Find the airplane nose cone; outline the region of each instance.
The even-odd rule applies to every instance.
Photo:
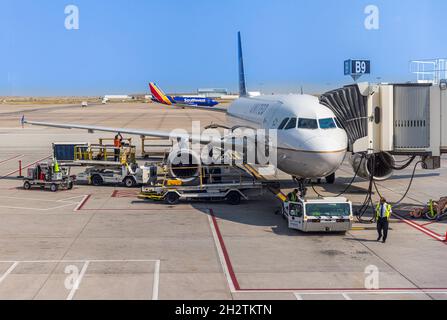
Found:
[[[286,172],[287,172],[298,177],[307,178],[320,178],[328,176],[336,171],[342,163],[346,154],[347,144],[347,137],[345,131],[339,131],[317,136],[307,140],[304,146],[303,145],[294,152],[290,150],[282,154],[281,163]]]
[[[310,139],[306,141],[305,145],[307,150],[316,152],[331,153],[336,151],[347,150],[347,136],[345,132],[341,130],[337,130],[337,132],[325,133],[327,134],[317,136]]]

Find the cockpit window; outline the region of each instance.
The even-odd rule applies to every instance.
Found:
[[[300,118],[298,122],[298,128],[301,129],[311,129],[313,130],[318,129],[318,124],[316,119],[312,119]]]
[[[291,118],[287,125],[286,125],[284,129],[286,130],[295,129],[296,129],[297,123],[297,118]]]
[[[289,120],[289,118],[287,118],[283,120],[278,128],[278,130],[280,130],[284,129],[285,126]]]
[[[333,129],[337,128],[337,127],[333,118],[327,118],[323,119],[319,119],[319,124],[321,129]]]

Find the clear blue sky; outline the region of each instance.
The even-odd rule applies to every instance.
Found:
[[[146,92],[148,81],[155,81],[166,91],[194,91],[199,87],[224,87],[234,91],[237,86],[237,61],[236,32],[242,30],[248,89],[281,92],[298,91],[301,84],[311,91],[324,90],[352,82],[343,75],[343,59],[352,58],[372,59],[372,76],[363,78],[369,81],[381,77],[383,81],[405,81],[415,79],[409,72],[408,60],[447,56],[447,41],[443,40],[447,2],[443,0],[191,0],[65,0],[2,0],[0,11],[0,95],[95,95]],[[80,11],[80,30],[69,31],[64,28],[65,16],[64,9],[67,4],[76,4]],[[370,3],[380,8],[380,30],[366,30],[364,9]]]

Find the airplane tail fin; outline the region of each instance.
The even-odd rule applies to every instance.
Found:
[[[241,97],[246,96],[247,96],[247,92],[245,79],[245,75],[243,59],[242,43],[241,38],[241,34],[242,33],[238,32],[238,52],[239,72],[239,93]]]
[[[155,83],[151,82],[149,85],[150,89],[152,95],[156,101],[163,104],[172,105],[172,103],[168,96],[166,96],[162,90],[158,88],[158,87]]]

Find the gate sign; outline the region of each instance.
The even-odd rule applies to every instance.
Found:
[[[344,74],[347,75],[351,75],[354,80],[355,81],[365,74],[370,74],[370,61],[368,60],[355,60],[349,59],[351,60],[346,60],[344,63]]]

